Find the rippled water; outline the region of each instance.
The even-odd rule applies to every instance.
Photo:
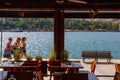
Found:
[[[69,52],[69,57],[72,58],[79,58],[77,59],[81,58],[81,54],[83,50],[106,50],[111,51],[113,58],[118,59],[116,58],[120,58],[120,33],[118,32],[66,32],[65,35],[65,50],[66,48]],[[50,51],[53,47],[53,41],[54,33],[52,32],[3,32],[2,35],[3,39],[2,37],[2,51],[3,53],[8,37],[12,37],[13,39],[13,45],[17,37],[23,37],[23,36],[27,37],[27,52],[28,54],[33,56],[33,57],[39,54],[40,55],[44,58],[48,58]]]
[[[13,39],[13,44],[14,44],[17,38],[17,37],[21,37],[21,38],[25,36],[27,39],[26,44],[27,42],[27,46],[26,49],[27,47],[27,52],[28,54],[33,56],[34,57],[37,55],[42,55],[43,58],[48,58],[50,51],[50,50],[53,46],[53,32],[8,32],[10,33],[6,32],[3,32],[3,41],[2,46],[3,44],[3,50],[4,50],[8,37],[12,37]]]

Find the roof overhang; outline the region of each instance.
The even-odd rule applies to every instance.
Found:
[[[98,18],[120,18],[120,1],[118,0],[82,0],[83,2],[87,2],[85,3],[77,3],[82,1],[77,0],[77,2],[69,2],[70,0],[64,0],[64,2],[62,3],[57,3],[56,0],[29,0],[29,3],[28,0],[1,0],[0,3],[0,17],[47,17],[51,18],[54,17],[54,12],[56,9],[63,10],[65,13],[65,17],[68,18],[89,18],[93,17]],[[73,1],[75,0],[72,0]]]

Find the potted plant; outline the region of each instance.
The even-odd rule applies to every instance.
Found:
[[[65,51],[60,52],[60,60],[63,61],[67,61],[69,56],[68,57],[69,54],[67,50],[63,50]]]
[[[28,57],[27,55],[27,61],[32,61],[33,57],[29,55]]]
[[[14,58],[15,61],[19,61],[20,59],[20,50],[13,50]]]
[[[42,56],[38,55],[35,57],[35,59],[36,61],[41,60],[42,60]]]
[[[56,59],[56,52],[53,50],[51,50],[49,58],[50,61],[55,61]]]
[[[49,61],[48,69],[50,72],[51,75],[52,73],[57,71],[56,67],[55,69],[50,67],[53,66],[61,66],[61,62],[64,61],[66,61],[68,58],[68,51],[67,50],[60,52],[60,57],[59,55],[60,59],[58,60],[56,60],[56,54],[55,50],[52,50],[50,54]],[[58,67],[59,70],[65,72],[65,69],[61,68]],[[51,77],[50,78],[51,80]]]
[[[69,56],[68,57],[69,53],[67,50],[63,50],[65,51],[60,52],[60,61],[67,61]],[[56,53],[53,49],[50,54],[49,59],[51,61],[55,61],[56,59]]]

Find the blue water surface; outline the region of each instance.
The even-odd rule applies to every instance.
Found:
[[[69,58],[79,59],[81,58],[81,54],[83,50],[96,50],[100,51],[103,50],[107,51],[111,51],[112,55],[114,59],[119,59],[120,57],[120,32],[65,32],[65,50],[66,48],[69,52]],[[8,38],[11,37],[13,38],[13,45],[17,37],[21,37],[21,38],[25,36],[27,39],[27,53],[32,56],[35,57],[36,55],[40,55],[44,58],[48,58],[50,54],[50,50],[53,48],[54,38],[54,32],[3,32],[2,35],[2,53],[4,53],[4,49]]]

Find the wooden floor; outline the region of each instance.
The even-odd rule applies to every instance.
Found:
[[[111,63],[107,64],[108,63],[102,63],[107,61],[106,60],[102,60],[98,61],[101,63],[97,63],[95,73],[96,75],[109,76],[114,76],[115,74],[115,65],[113,64],[118,63],[120,63],[120,60],[114,59],[112,59]],[[90,70],[90,68],[91,64],[89,63],[82,63],[82,61],[80,60],[82,64],[83,65],[85,70]],[[113,77],[99,77],[98,76],[99,80],[113,80]],[[44,77],[44,80],[49,80],[49,77]],[[87,62],[91,62],[93,60],[86,60]],[[0,70],[2,70],[1,68]],[[48,73],[49,73],[49,72],[48,71]]]

